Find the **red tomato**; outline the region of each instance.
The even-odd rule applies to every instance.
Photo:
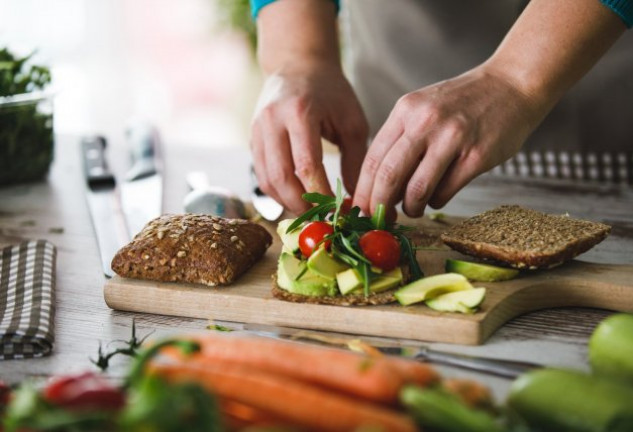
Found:
[[[43,390],[43,397],[49,402],[55,405],[77,410],[88,409],[119,410],[125,405],[125,396],[122,390],[112,385],[103,377],[97,374],[90,372],[57,377],[52,379]]]
[[[305,257],[309,257],[317,246],[323,239],[327,235],[333,234],[334,230],[330,223],[319,221],[313,221],[306,225],[299,234],[299,247],[302,253]],[[330,248],[331,241],[327,240],[323,243],[326,248]]]
[[[400,245],[397,239],[389,232],[382,230],[372,230],[362,235],[359,240],[359,245],[364,255],[374,266],[386,271],[394,269],[398,264],[400,260]]]
[[[352,207],[352,197],[345,197],[340,208],[340,214],[346,215],[347,214],[351,211]]]
[[[0,414],[2,413],[4,409],[9,403],[11,396],[11,388],[4,382],[0,380]]]

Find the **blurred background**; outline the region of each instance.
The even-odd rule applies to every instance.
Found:
[[[254,61],[254,46],[247,0],[0,0],[0,44],[19,55],[27,55],[35,51],[32,61],[51,68],[55,110],[54,125],[56,134],[102,133],[117,142],[123,135],[125,125],[135,118],[149,120],[159,128],[164,142],[195,146],[223,147],[248,145],[249,122],[262,79]]]

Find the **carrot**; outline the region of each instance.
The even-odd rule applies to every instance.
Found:
[[[251,426],[270,428],[271,427],[290,427],[287,422],[261,410],[242,403],[226,399],[220,401],[220,409],[227,424],[230,430],[240,430],[246,427]]]
[[[220,397],[245,404],[301,427],[319,431],[351,431],[363,426],[373,426],[385,431],[400,432],[412,432],[417,429],[411,418],[397,411],[366,401],[351,398],[336,392],[274,374],[260,371],[243,365],[215,364],[209,362],[203,367],[189,363],[171,364],[153,364],[148,369],[149,373],[158,375],[172,382],[195,381]]]
[[[385,358],[372,358],[355,353],[331,348],[261,338],[235,337],[231,335],[217,335],[213,334],[194,338],[201,344],[201,351],[187,358],[187,362],[191,362],[202,365],[211,365],[221,362],[247,367],[278,374],[343,392],[355,396],[378,402],[397,404],[399,391],[406,381],[401,367],[397,367],[390,361]],[[432,381],[436,374],[429,370],[430,377],[426,380],[417,378],[424,382]]]
[[[441,378],[439,373],[431,365],[406,358],[391,356],[384,356],[387,360],[403,377],[407,383],[415,384],[422,387],[425,387],[437,384]]]
[[[442,382],[442,385],[447,391],[456,395],[467,405],[474,408],[478,408],[488,410],[492,410],[494,407],[494,400],[489,388],[478,382],[473,380],[456,378],[447,379]]]

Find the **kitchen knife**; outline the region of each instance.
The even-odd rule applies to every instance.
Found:
[[[372,343],[365,345],[371,349],[375,349],[384,354],[406,357],[415,360],[451,366],[512,379],[528,371],[543,366],[533,363],[510,360],[489,358],[462,354],[437,351],[431,349],[426,346],[399,346],[377,345]],[[285,327],[257,324],[245,324],[244,329],[252,333],[271,338],[335,345],[350,346],[359,340],[330,336],[324,334]]]
[[[101,136],[85,137],[81,143],[87,189],[86,193],[88,205],[97,239],[104,273],[107,277],[112,277],[114,273],[111,268],[111,261],[117,251],[129,241],[129,234],[121,207],[115,179],[108,167],[105,156],[106,140]]]
[[[122,204],[131,237],[135,236],[151,220],[162,214],[162,195],[163,191],[162,164],[158,132],[154,127],[146,123],[136,123],[126,130],[127,144],[129,148],[132,162],[132,166],[126,174],[126,179],[121,188],[121,194]]]
[[[237,218],[246,219],[248,216],[243,202],[235,195],[225,188],[210,185],[206,173],[199,171],[195,171],[187,174],[186,181],[191,190],[185,197],[183,204],[185,212],[190,213],[208,214],[226,218]]]
[[[253,168],[251,165],[251,200],[256,211],[265,219],[269,221],[275,221],[279,219],[283,213],[284,209],[283,206],[276,202],[272,197],[268,196],[259,188],[256,176]]]

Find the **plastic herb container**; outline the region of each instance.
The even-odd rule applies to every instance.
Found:
[[[53,103],[51,94],[43,91],[50,82],[50,74],[47,68],[28,64],[29,57],[17,58],[5,49],[0,49],[0,185],[4,185],[39,180],[45,177],[53,157],[54,138],[53,133]]]

